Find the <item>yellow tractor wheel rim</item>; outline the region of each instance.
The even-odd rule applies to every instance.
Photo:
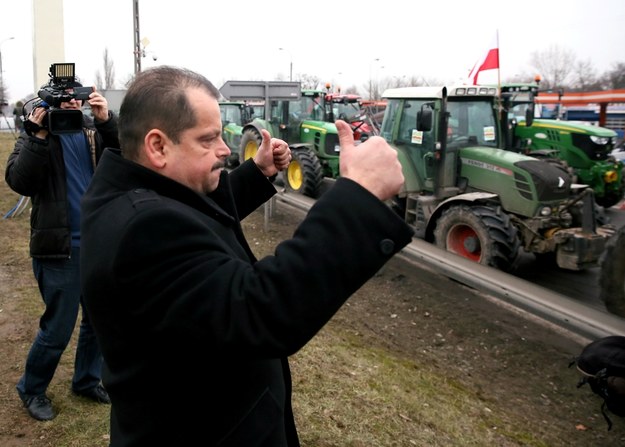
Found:
[[[244,160],[247,160],[254,157],[256,154],[258,150],[258,145],[256,141],[250,141],[245,145],[244,152]]]
[[[303,176],[302,169],[300,164],[297,160],[293,160],[289,165],[287,171],[287,176],[289,184],[293,189],[297,191],[302,187],[303,181]]]

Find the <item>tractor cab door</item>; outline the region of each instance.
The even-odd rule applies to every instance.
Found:
[[[418,123],[418,120],[424,100],[407,100],[403,101],[400,117],[399,124],[394,142],[398,149],[409,158],[415,174],[415,179],[420,185],[416,190],[426,190],[430,191],[434,188],[435,165],[435,154],[434,147],[436,139],[435,136],[435,128],[426,126],[422,128]]]

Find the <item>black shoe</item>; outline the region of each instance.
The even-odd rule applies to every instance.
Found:
[[[52,408],[51,400],[45,395],[41,395],[37,396],[31,397],[24,401],[24,405],[26,408],[30,416],[35,419],[41,421],[48,421],[54,419],[56,415]]]
[[[73,391],[76,395],[84,397],[94,401],[98,403],[110,404],[111,402],[109,396],[107,392],[101,384],[99,384],[93,388],[83,391]]]

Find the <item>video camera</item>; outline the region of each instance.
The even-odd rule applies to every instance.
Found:
[[[33,105],[33,109],[39,107],[44,107],[47,111],[47,116],[41,126],[52,134],[74,133],[81,130],[83,126],[83,116],[80,110],[60,109],[61,104],[73,100],[87,100],[93,91],[93,87],[83,87],[75,78],[75,63],[55,63],[50,66],[49,76],[51,80],[45,85],[41,87],[38,93],[40,100]],[[29,121],[25,121],[25,130],[30,134],[39,130],[39,126]],[[73,93],[67,93],[67,89],[72,89]]]

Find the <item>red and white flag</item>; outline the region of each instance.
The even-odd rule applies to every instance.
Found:
[[[471,71],[468,78],[468,84],[477,85],[480,72],[495,69],[499,69],[499,54],[498,33],[495,33],[486,53],[479,59]]]

